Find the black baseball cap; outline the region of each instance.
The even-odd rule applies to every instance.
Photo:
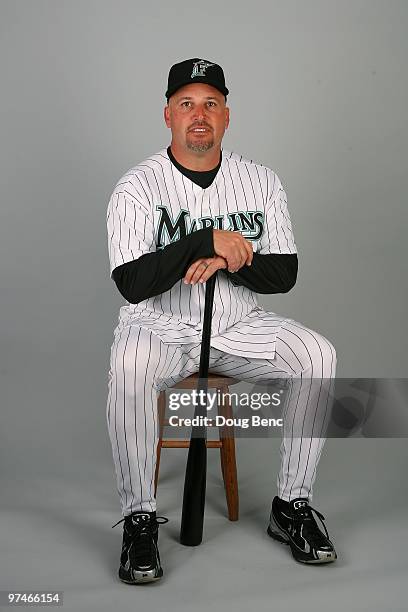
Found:
[[[229,91],[225,85],[225,81],[223,69],[217,64],[204,59],[192,58],[173,65],[170,69],[168,77],[168,86],[165,95],[167,100],[180,88],[185,85],[197,82],[201,83],[205,83],[216,88],[227,97]]]

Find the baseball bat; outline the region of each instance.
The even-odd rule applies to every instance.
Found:
[[[206,426],[193,426],[190,442],[185,475],[182,514],[180,536],[180,543],[186,546],[195,546],[200,544],[202,540],[206,489],[207,450],[206,441]],[[206,398],[208,387],[208,376],[210,349],[212,314],[216,276],[216,272],[206,281],[205,301],[199,371],[198,392],[200,401],[200,392],[204,391],[204,397]],[[206,416],[206,402],[198,402],[195,410],[194,417]]]

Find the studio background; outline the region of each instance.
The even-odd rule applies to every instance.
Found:
[[[402,574],[408,558],[398,536],[407,503],[405,467],[408,454],[405,439],[329,440],[321,460],[315,488],[316,504],[323,512],[340,550],[339,563],[314,573],[294,564],[286,550],[267,540],[264,534],[279,463],[278,441],[240,441],[237,451],[242,515],[238,525],[226,521],[218,458],[210,450],[206,544],[192,551],[177,544],[185,452],[163,452],[158,512],[172,519],[167,531],[162,529],[164,563],[169,577],[152,592],[130,590],[116,581],[122,527],[110,528],[121,516],[105,419],[109,351],[122,299],[109,275],[106,227],[107,202],[117,180],[128,169],[170,143],[170,133],[162,119],[169,66],[191,56],[217,61],[225,70],[231,121],[222,146],[274,169],[286,190],[299,258],[298,282],[288,294],[258,297],[263,307],[298,320],[329,338],[337,349],[338,376],[405,378],[407,346],[406,201],[407,120],[407,2],[394,0],[254,2],[152,3],[93,1],[2,1],[0,5],[1,123],[0,171],[1,387],[1,520],[0,589],[51,588],[65,590],[65,609],[108,609],[113,601],[126,606],[134,602],[182,608],[189,605],[181,593],[196,586],[197,609],[212,603],[242,609],[255,601],[260,609],[268,608],[272,599],[289,609],[319,605],[323,578],[331,610],[343,607],[402,610]]]

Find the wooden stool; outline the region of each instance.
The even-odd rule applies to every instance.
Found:
[[[219,440],[206,440],[207,448],[220,448],[221,467],[227,503],[229,521],[238,521],[239,506],[237,474],[235,450],[235,441],[233,427],[223,426],[219,428]],[[161,453],[161,448],[188,448],[191,440],[179,440],[163,439],[163,432],[164,426],[168,425],[168,421],[165,417],[166,401],[165,391],[161,391],[158,398],[159,430],[159,438],[157,446],[157,457],[155,475],[154,490],[156,495]],[[229,393],[229,386],[240,382],[233,378],[215,375],[210,373],[208,377],[208,389],[214,389],[216,393],[225,394]],[[171,389],[197,389],[198,381],[198,372],[175,384]],[[227,396],[223,395],[224,400],[223,404],[217,406],[219,415],[229,418],[233,416],[231,405]]]

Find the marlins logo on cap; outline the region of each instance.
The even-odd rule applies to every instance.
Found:
[[[204,60],[198,60],[200,61],[194,63],[193,70],[190,78],[194,78],[198,76],[205,76],[206,69],[211,66],[213,66],[216,64],[208,62]]]

